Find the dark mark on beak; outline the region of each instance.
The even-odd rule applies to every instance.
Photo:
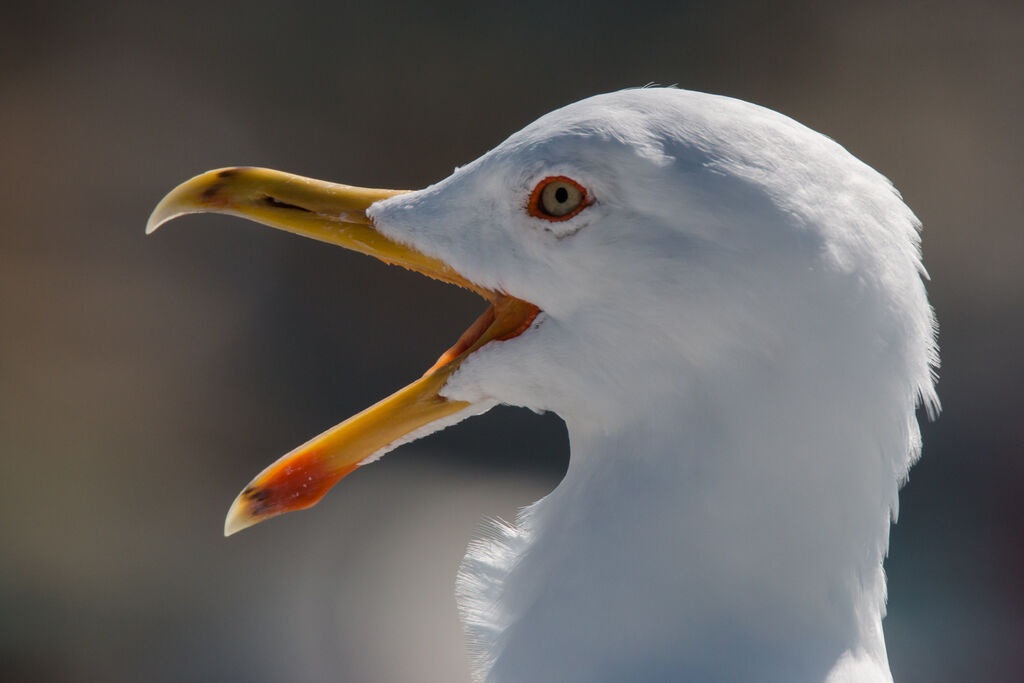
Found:
[[[265,489],[261,489],[254,486],[250,486],[243,491],[242,495],[248,499],[262,502],[271,496],[271,491]]]
[[[224,187],[224,183],[217,183],[212,185],[202,192],[201,199],[204,201],[209,201],[213,199],[220,191]]]
[[[281,201],[269,196],[265,196],[262,200],[264,204],[277,208],[296,210],[309,213],[314,213],[311,211],[303,207]]]

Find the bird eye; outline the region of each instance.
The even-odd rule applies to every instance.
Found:
[[[552,221],[563,221],[573,217],[589,204],[586,190],[577,182],[567,177],[559,176],[546,178],[540,182],[532,192],[528,207],[530,215]]]

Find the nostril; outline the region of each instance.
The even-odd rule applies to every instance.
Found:
[[[312,211],[303,207],[285,202],[283,202],[271,196],[264,196],[261,201],[265,204],[272,207],[277,208],[301,211],[303,212],[312,213]]]

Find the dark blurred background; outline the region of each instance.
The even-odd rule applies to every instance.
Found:
[[[654,82],[736,96],[779,110],[834,138],[894,181],[925,225],[924,250],[941,327],[943,416],[925,429],[924,459],[912,472],[890,545],[888,645],[897,682],[1020,681],[1024,667],[1024,426],[1020,412],[1024,394],[1024,234],[1024,3],[911,2],[771,3],[754,2],[408,3],[183,2],[7,3],[0,13],[0,678],[4,681],[467,681],[452,588],[456,567],[482,516],[511,515],[555,485],[567,464],[567,440],[559,419],[505,408],[410,446],[345,480],[315,511],[291,515],[225,541],[222,517],[239,488],[277,456],[419,375],[483,308],[474,296],[346,252],[224,217],[195,217],[144,238],[147,214],[166,191],[197,172],[229,164],[261,165],[366,186],[418,188],[434,182],[549,110],[594,93]]]

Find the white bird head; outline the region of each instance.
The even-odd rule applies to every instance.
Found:
[[[830,558],[808,575],[792,571],[760,594],[870,592],[865,608],[852,596],[849,620],[835,618],[835,642],[867,642],[884,606],[880,569],[897,490],[920,447],[914,410],[919,401],[934,409],[935,324],[922,283],[917,220],[885,179],[833,141],[775,112],[728,98],[659,87],[596,96],[548,114],[437,184],[416,192],[361,190],[258,169],[213,170],[178,187],[154,211],[149,230],[182,213],[209,211],[231,213],[354,249],[475,290],[493,305],[423,379],[288,454],[257,477],[234,502],[226,527],[229,533],[281,512],[311,506],[341,477],[399,445],[502,403],[558,412],[568,423],[573,452],[568,479],[523,525],[535,549],[550,548],[537,572],[572,574],[585,586],[592,566],[561,555],[566,536],[538,523],[563,501],[613,495],[597,471],[620,471],[610,464],[583,477],[591,488],[571,483],[579,459],[657,464],[649,490],[632,491],[660,504],[638,508],[635,517],[678,514],[689,521],[658,531],[648,544],[680,546],[658,562],[683,562],[689,571],[671,575],[683,584],[722,575],[726,562],[692,530],[694,515],[719,516],[715,534],[758,549],[758,535],[775,534],[781,547],[817,548]],[[480,668],[487,672],[520,642],[508,635],[519,621],[508,596],[536,593],[536,573],[530,575],[512,539],[468,557],[467,618],[474,637],[490,650]],[[769,502],[753,521],[703,499],[709,485],[721,501],[763,498]],[[628,514],[606,521],[601,533],[631,528]],[[670,603],[660,624],[679,609],[702,613],[695,605]],[[537,622],[534,638],[564,636]],[[633,534],[634,552],[645,553],[644,533]],[[801,521],[813,506],[821,530]],[[840,531],[846,537],[835,549],[828,540]],[[833,576],[845,566],[858,578]],[[766,560],[751,549],[751,563]]]
[[[804,336],[803,324],[860,326],[849,343],[910,343],[905,356],[908,389],[931,397],[932,321],[919,277],[916,220],[886,180],[828,139],[772,111],[732,99],[670,89],[640,89],[594,97],[553,112],[513,135],[500,146],[433,186],[376,203],[369,211],[379,232],[444,261],[473,282],[536,304],[544,313],[527,335],[480,349],[450,380],[444,395],[475,401],[490,399],[611,425],[622,419],[625,409],[693,388],[679,382],[743,360],[770,360],[798,345],[818,344],[802,351],[835,356],[844,351],[822,335]],[[576,190],[571,213],[557,218],[537,209],[538,194],[549,184]]]

